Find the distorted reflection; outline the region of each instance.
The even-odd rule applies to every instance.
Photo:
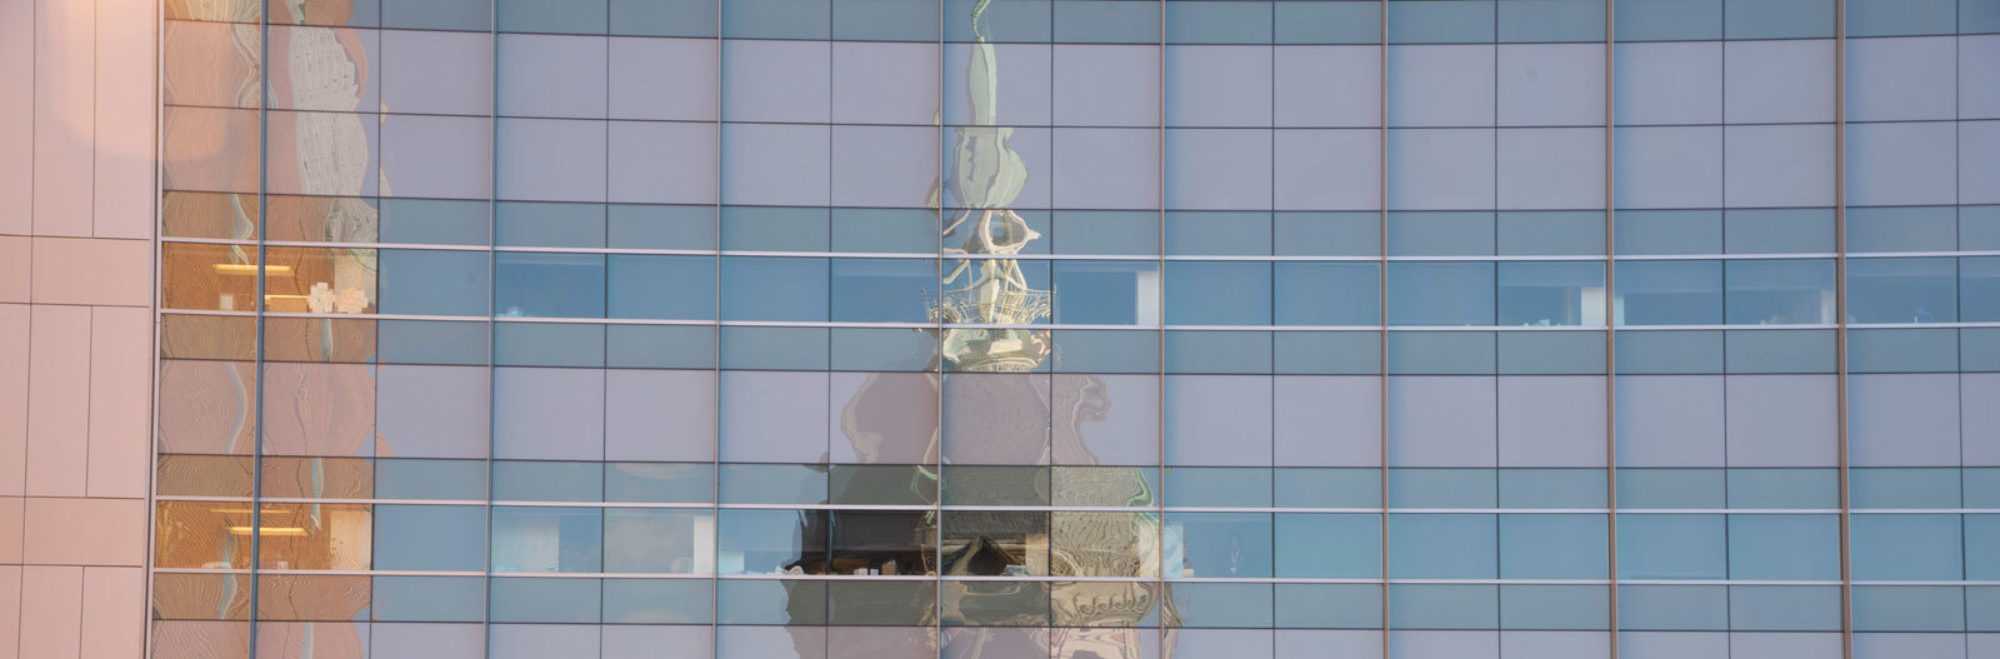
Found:
[[[911,488],[938,488],[946,505],[1042,507],[1052,505],[1051,461],[1092,469],[1062,484],[1065,500],[1095,505],[1146,506],[1156,503],[1156,469],[1094,466],[1101,462],[1082,427],[1111,419],[1112,396],[1101,377],[1036,375],[1054,353],[1050,330],[1032,328],[1049,321],[1053,307],[1045,263],[1032,278],[1017,257],[1042,235],[1012,208],[1030,174],[1009,143],[1015,129],[997,124],[997,51],[987,40],[983,2],[972,5],[970,21],[974,38],[966,74],[971,125],[957,126],[947,173],[932,190],[931,207],[943,213],[946,263],[936,295],[926,301],[939,345],[927,374],[869,374],[841,411],[841,433],[862,463],[919,456],[943,464],[941,475],[919,468],[906,478]],[[924,572],[967,577],[1159,577],[1161,522],[1156,512],[1065,512],[962,509],[886,515],[863,522],[851,513],[838,513],[832,528],[830,571],[841,574],[889,574],[911,555],[939,562]],[[947,581],[919,623],[980,628],[1058,624],[1075,629],[1017,634],[951,633],[944,641],[946,656],[993,656],[1018,650],[1064,659],[1137,659],[1154,655],[1144,626],[1173,626],[1178,620],[1164,586],[1137,582]],[[824,521],[809,515],[757,512],[759,535],[778,541],[784,555],[754,560],[755,550],[732,556],[729,525],[724,524],[724,571],[812,573],[814,564],[799,560],[798,550],[821,542]],[[941,417],[882,413],[909,399],[942,397]],[[916,424],[890,426],[882,419],[923,419]]]

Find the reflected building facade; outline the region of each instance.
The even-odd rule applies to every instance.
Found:
[[[165,0],[159,8],[157,291],[146,650],[153,657],[646,657],[943,659],[1984,657],[2000,655],[2000,416],[2000,120],[2000,2],[1981,0]]]

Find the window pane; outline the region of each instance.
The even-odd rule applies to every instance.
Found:
[[[722,574],[825,574],[827,556],[827,521],[825,511],[792,510],[724,509],[720,511],[717,572]]]
[[[1252,262],[1177,262],[1167,263],[1167,323],[1182,325],[1267,325],[1271,323],[1272,297],[1271,264]]]
[[[1726,262],[1725,271],[1727,319],[1728,324],[1799,324],[1832,323],[1834,302],[1833,262],[1827,260],[1755,260]]]
[[[1713,261],[1675,261],[1635,262],[1627,261],[1616,263],[1617,301],[1614,321],[1620,325],[1700,325],[1719,324],[1722,320],[1722,263]]]
[[[605,256],[596,254],[502,253],[494,255],[496,315],[516,317],[602,318],[605,314]]]
[[[603,529],[601,508],[493,507],[492,569],[497,572],[601,572]]]
[[[658,509],[607,509],[604,514],[605,571],[613,573],[648,573],[705,574],[714,571],[714,518],[711,512]]]
[[[1490,263],[1430,263],[1399,262],[1389,264],[1388,275],[1389,325],[1488,325],[1494,321],[1494,266]]]
[[[1552,263],[1502,263],[1498,265],[1499,325],[1601,325],[1604,319],[1603,306],[1603,264],[1588,262],[1556,262]]]
[[[1380,266],[1372,263],[1308,262],[1274,263],[1276,310],[1275,323],[1281,325],[1375,325],[1380,323]]]

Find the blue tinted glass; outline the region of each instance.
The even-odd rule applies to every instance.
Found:
[[[1158,322],[1159,302],[1157,263],[1152,261],[1055,261],[1052,265],[1055,294],[1055,322],[1067,324],[1100,324],[1117,325],[1150,324]]]
[[[1957,209],[1950,207],[1892,207],[1888,208],[1850,208],[1846,215],[1844,228],[1847,236],[1847,249],[1851,252],[1948,251],[1956,249],[1958,244],[1958,226]]]
[[[786,321],[824,321],[828,318],[829,302],[828,260],[814,258],[723,257],[722,262],[722,320]]]
[[[442,460],[377,458],[375,465],[375,496],[384,499],[461,499],[470,500],[485,499],[487,490],[487,466],[483,460]]]
[[[1454,630],[1495,629],[1499,623],[1499,588],[1493,585],[1447,584],[1398,584],[1389,587],[1389,626],[1399,629],[1449,629]]]
[[[1265,1],[1221,0],[1178,0],[1165,3],[1167,36],[1168,43],[1269,43],[1272,37],[1273,25],[1273,3]]]
[[[723,464],[719,471],[721,501],[729,503],[775,504],[799,503],[808,504],[826,503],[828,499],[828,474],[826,465],[796,464]],[[763,436],[762,441],[771,442],[773,438]],[[750,437],[753,442],[760,438]]]
[[[1500,528],[1500,569],[1502,578],[1537,579],[1605,579],[1607,570],[1606,517],[1598,514],[1554,515],[1534,514],[1501,515]]]
[[[1167,469],[1165,486],[1166,504],[1170,507],[1267,507],[1272,505],[1272,470],[1265,468],[1181,467]]]
[[[1603,303],[1603,264],[1594,262],[1508,262],[1498,264],[1498,324],[1539,326],[1564,325],[1600,325],[1604,322]]]
[[[1452,578],[1489,579],[1498,577],[1497,522],[1494,515],[1474,514],[1391,514],[1389,523],[1390,578]]]
[[[606,326],[594,324],[547,323],[508,323],[495,326],[492,359],[495,364],[506,366],[552,366],[603,367],[606,354]]]
[[[1283,0],[1275,3],[1275,39],[1278,43],[1295,44],[1375,44],[1380,42],[1381,9],[1382,3],[1364,0]]]
[[[714,538],[714,518],[708,510],[606,509],[604,520],[605,543],[604,568],[609,573],[652,573],[697,574],[711,573],[714,567],[710,561]]]
[[[1615,214],[1615,251],[1622,255],[1689,254],[1712,254],[1722,252],[1722,214],[1718,211],[1621,211]]]
[[[956,42],[983,40],[998,42],[1049,42],[1051,27],[1051,0],[944,0],[946,40]]]
[[[1723,515],[1663,514],[1622,514],[1618,521],[1617,538],[1619,579],[1720,579],[1728,577],[1727,533]]]
[[[1496,227],[1497,253],[1507,255],[1595,255],[1604,253],[1605,215],[1600,212],[1507,212],[1498,214]]]
[[[603,616],[606,623],[705,625],[713,619],[713,581],[705,579],[608,579],[603,586]]]
[[[1373,256],[1381,253],[1381,216],[1377,213],[1323,213],[1279,212],[1273,218],[1273,251],[1279,255],[1347,256]]]
[[[1713,261],[1657,261],[1645,262],[1623,261],[1616,264],[1617,299],[1614,310],[1615,323],[1621,325],[1705,325],[1720,324],[1722,320],[1722,263]]]
[[[498,27],[500,31],[517,32],[603,34],[607,29],[608,15],[606,0],[495,0]]]
[[[1669,468],[1621,468],[1617,473],[1618,504],[1621,509],[1672,509],[1721,508],[1726,506],[1726,481],[1723,469]],[[1621,408],[1627,399],[1620,398]]]
[[[825,527],[819,511],[727,509],[719,511],[718,548],[718,572],[722,574],[775,574],[795,566],[809,573],[824,563],[827,548]]]
[[[1851,517],[1851,575],[1855,580],[1959,580],[1963,571],[1960,516],[1955,514],[1858,514]]]
[[[1373,514],[1277,514],[1276,519],[1276,576],[1282,578],[1379,578],[1381,571],[1381,517]]]
[[[1380,323],[1380,265],[1373,263],[1332,262],[1281,262],[1273,265],[1275,275],[1274,292],[1276,302],[1275,323],[1281,325],[1320,325],[1331,326],[1376,325]]]
[[[599,579],[562,578],[496,578],[488,580],[491,600],[488,618],[494,623],[596,623],[600,620],[601,587]]]
[[[1391,43],[1492,43],[1495,39],[1495,0],[1391,0],[1388,4],[1388,38]]]
[[[1620,0],[1614,4],[1614,27],[1616,38],[1620,41],[1696,40],[1712,40],[1721,38],[1723,13],[1722,0]]]
[[[486,562],[486,509],[482,506],[376,505],[374,512],[375,529],[374,568],[385,570],[481,571]]]
[[[373,619],[379,621],[470,622],[484,622],[487,613],[486,579],[481,577],[425,577],[377,576],[372,579],[373,598],[370,609]]]
[[[1724,244],[1728,253],[1737,254],[1813,253],[1835,252],[1834,213],[1829,209],[1757,209],[1726,211],[1724,218]]]
[[[608,256],[608,315],[612,318],[711,320],[715,318],[716,261],[714,257],[694,256],[614,255]]]
[[[831,268],[832,321],[841,322],[926,322],[928,301],[935,298],[938,278],[937,261],[926,259],[834,259]]]
[[[1970,514],[1964,516],[1964,549],[1966,560],[1964,578],[1971,580],[1991,580],[2000,579],[2000,515],[1988,514]]]
[[[1168,254],[1207,255],[1263,255],[1272,253],[1272,215],[1268,213],[1174,212],[1166,214],[1165,246]]]
[[[708,206],[666,206],[615,204],[608,207],[606,238],[608,246],[618,248],[710,250],[718,248],[716,208]]]
[[[1831,260],[1806,259],[1802,260],[1743,260],[1726,262],[1725,271],[1727,319],[1728,324],[1805,324],[1834,322],[1834,265]]]
[[[1827,509],[1839,507],[1838,492],[1838,472],[1832,469],[1775,468],[1768,469],[1746,468],[1734,468],[1727,471],[1727,505],[1732,508],[1759,509]]]
[[[940,22],[939,18],[940,4],[937,0],[834,0],[832,15],[832,30],[834,39],[936,42],[939,38]]]
[[[1182,583],[1174,585],[1171,593],[1175,609],[1180,615],[1180,622],[1190,627],[1229,628],[1266,628],[1272,624],[1273,589],[1271,584],[1247,583]]]
[[[494,461],[493,465],[492,496],[493,500],[520,501],[601,501],[603,494],[603,463],[593,462]]]
[[[830,245],[829,210],[819,208],[751,207],[730,206],[721,209],[721,249],[771,251],[827,251]]]
[[[1066,43],[1158,43],[1161,33],[1161,3],[1142,0],[1057,0],[1053,5],[1054,28],[1053,37],[1055,41]]]
[[[378,323],[378,342],[381,360],[385,362],[412,364],[454,364],[485,365],[490,359],[488,324],[481,322],[452,322],[383,320]]]
[[[605,314],[605,256],[600,254],[522,253],[500,253],[494,255],[494,297],[495,315],[513,317],[603,318]]]
[[[609,0],[608,7],[610,33],[625,35],[704,37],[716,35],[718,4],[712,0]]]
[[[1827,38],[1834,36],[1836,0],[1725,0],[1725,37],[1731,39]]]
[[[1437,375],[1492,374],[1497,372],[1497,338],[1494,332],[1436,331],[1390,331],[1386,343],[1386,365],[1390,375]]]
[[[1498,7],[1498,37],[1501,42],[1559,42],[1602,41],[1604,37],[1604,12],[1606,3],[1601,0],[1500,0]]]
[[[641,463],[611,463],[606,466],[605,481],[605,500],[616,502],[706,502],[714,498],[714,466],[707,464]]]
[[[537,572],[572,573],[601,571],[603,530],[601,508],[521,507],[497,506],[492,509],[493,525],[492,548],[492,570],[498,572]]]
[[[488,258],[485,252],[433,250],[404,250],[384,249],[379,252],[379,292],[378,309],[385,314],[486,316]]]
[[[606,242],[606,208],[597,204],[515,202],[503,202],[495,204],[494,239],[497,246],[605,247]]]
[[[1600,630],[1606,628],[1609,592],[1605,587],[1593,585],[1521,585],[1509,584],[1500,587],[1501,628],[1506,629],[1564,630]]]
[[[1600,508],[1605,505],[1607,484],[1605,474],[1601,469],[1561,469],[1507,468],[1499,472],[1499,505],[1504,508],[1532,508],[1549,509],[1572,508]]]
[[[1388,226],[1388,242],[1390,255],[1457,256],[1493,255],[1496,250],[1496,216],[1489,212],[1399,212],[1390,214]]]
[[[2000,322],[2000,258],[1988,257],[1961,258],[1959,262],[1959,291],[1961,320],[1968,322]]]
[[[939,238],[938,214],[934,211],[902,209],[851,209],[839,208],[833,210],[832,223],[831,250],[838,252],[860,252],[931,253],[937,251]]]
[[[1402,468],[1391,468],[1389,473],[1387,494],[1390,506],[1400,508],[1492,508],[1498,505],[1498,471],[1491,469]]]
[[[1933,259],[1851,259],[1848,263],[1848,311],[1850,322],[1871,323],[1913,323],[1952,322],[1956,320],[1956,281],[1954,260],[1949,258]]]
[[[394,27],[423,29],[487,31],[492,28],[492,0],[394,0],[383,3],[383,27]]]
[[[1168,578],[1218,578],[1270,577],[1272,568],[1272,517],[1265,513],[1169,513],[1165,521],[1168,546],[1164,575]],[[1177,558],[1172,539],[1177,532],[1181,542]]]
[[[1729,516],[1728,531],[1729,555],[1729,579],[1801,580],[1839,579],[1838,541],[1838,515],[1794,515],[1752,514]]]
[[[1492,263],[1460,262],[1395,262],[1388,265],[1388,322],[1392,325],[1489,325],[1494,320],[1494,268]]]
[[[1855,508],[1959,508],[1962,500],[1961,469],[1954,467],[1937,468],[1854,468],[1850,470],[1849,486],[1851,505]]]
[[[1175,261],[1167,263],[1167,323],[1179,325],[1269,325],[1272,318],[1271,263],[1238,261],[1224,262]]]
[[[734,38],[783,39],[827,39],[831,33],[831,0],[797,0],[790,2],[770,2],[766,0],[722,0],[724,36]]]
[[[1907,34],[1952,34],[1958,27],[1958,0],[1848,0],[1848,36],[1903,36]]]
[[[381,199],[380,240],[385,243],[411,243],[477,245],[489,243],[491,211],[487,202],[474,202],[416,199],[386,199]]]
[[[1063,211],[1055,214],[1052,221],[1054,228],[1051,244],[1054,253],[1096,255],[1131,255],[1156,253],[1159,246],[1160,216],[1154,212],[1124,211]]]

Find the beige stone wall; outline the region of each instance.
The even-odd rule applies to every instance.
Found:
[[[150,0],[0,0],[0,658],[141,657],[144,645],[153,320],[156,4]]]

